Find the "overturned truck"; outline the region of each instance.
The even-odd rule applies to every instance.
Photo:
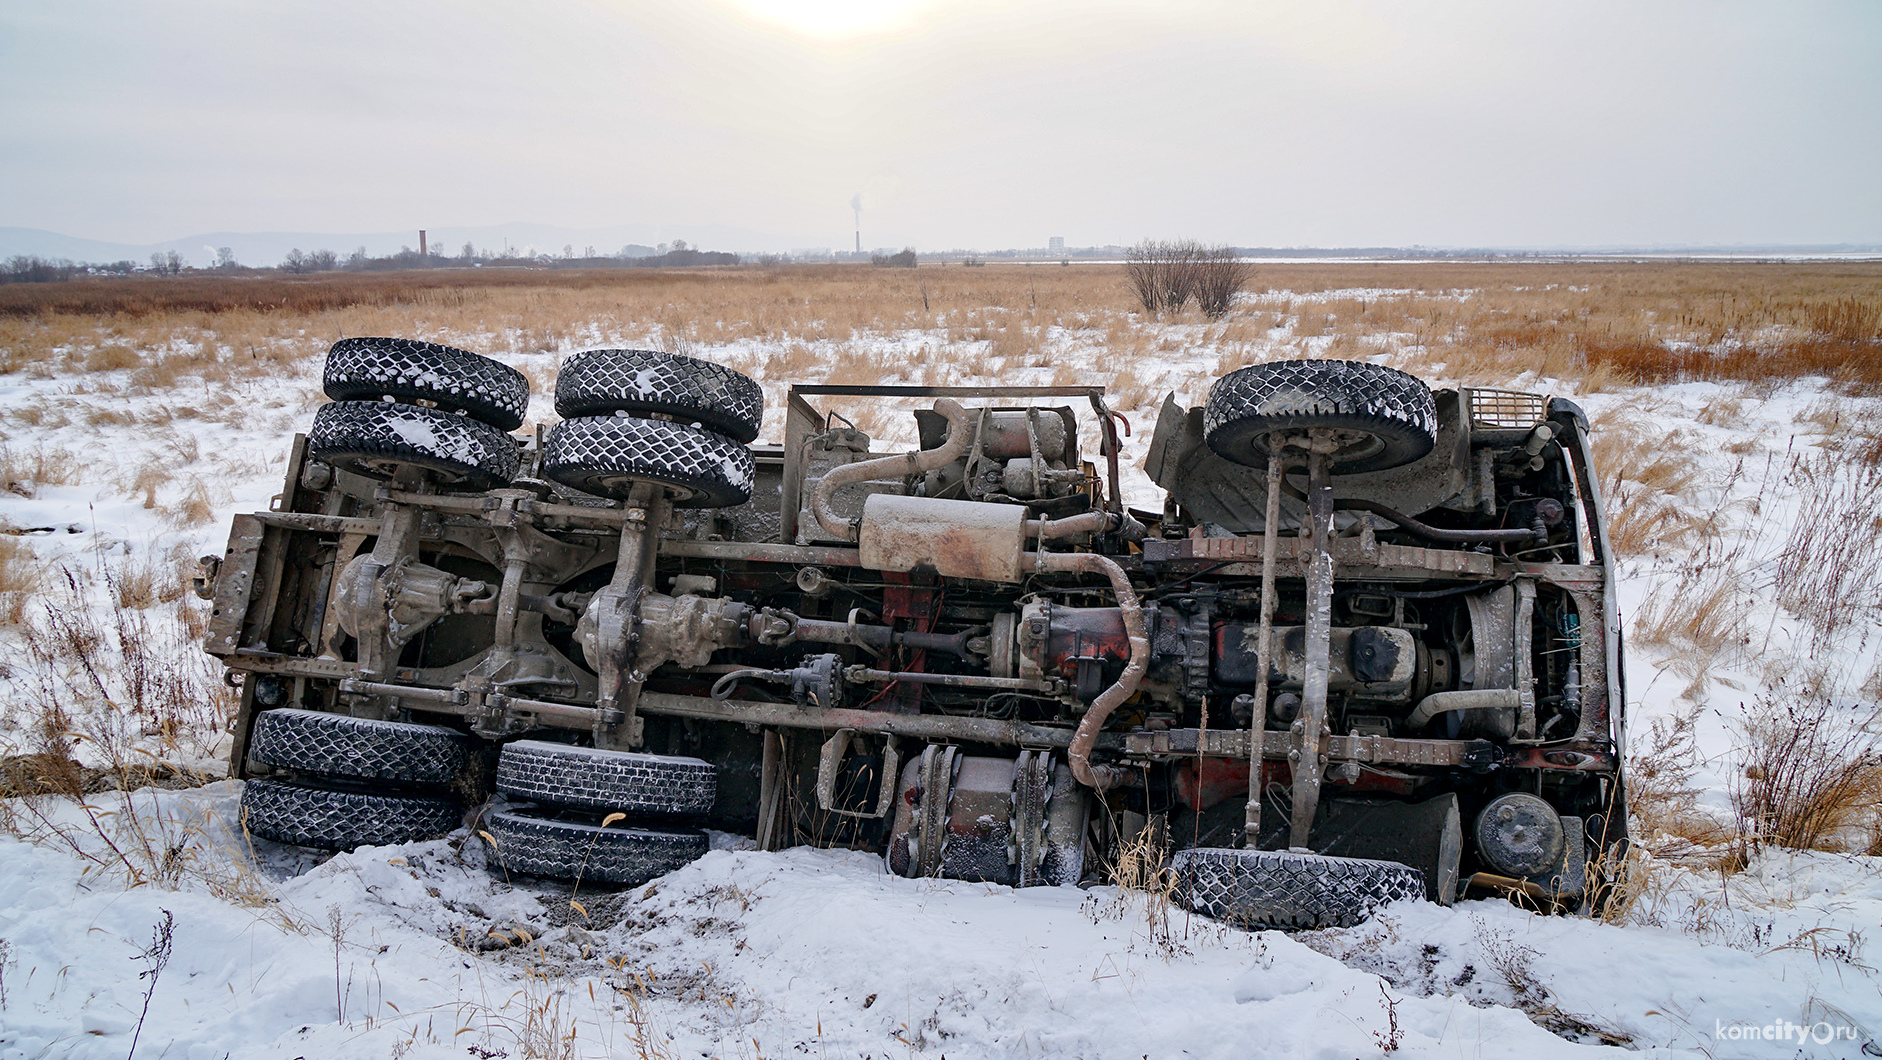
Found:
[[[757,444],[764,404],[757,383],[720,365],[654,351],[601,349],[571,356],[555,381],[556,423],[522,438],[528,382],[500,362],[441,345],[368,337],[335,344],[325,367],[326,403],[294,444],[283,491],[270,510],[236,517],[225,555],[206,559],[197,590],[214,602],[206,645],[242,690],[232,755],[249,830],[272,840],[336,850],[440,835],[477,811],[493,869],[520,875],[637,884],[704,853],[707,827],[753,836],[763,850],[807,842],[880,851],[890,872],[1027,886],[1077,884],[1128,854],[1164,860],[1191,908],[1250,925],[1343,925],[1398,897],[1450,902],[1474,888],[1561,908],[1599,900],[1599,863],[1622,841],[1620,649],[1610,559],[1584,415],[1571,401],[1496,389],[1440,389],[1378,364],[1329,360],[1262,363],[1222,377],[1199,409],[1165,400],[1145,466],[1168,496],[1159,512],[1128,509],[1119,488],[1119,416],[1096,387],[793,386],[778,444]],[[885,454],[842,411],[911,398],[917,449]]]

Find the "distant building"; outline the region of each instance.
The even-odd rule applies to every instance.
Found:
[[[1065,248],[1065,242],[1063,237],[1059,236],[1049,237],[1048,244],[1048,249],[1051,254],[1056,255],[1063,255]]]

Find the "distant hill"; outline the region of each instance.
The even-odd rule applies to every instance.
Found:
[[[217,247],[230,247],[241,265],[264,266],[277,265],[291,249],[334,251],[342,257],[363,246],[371,257],[394,254],[404,247],[417,248],[419,231],[367,233],[262,232],[258,233],[211,232],[149,244],[130,244],[80,238],[33,228],[0,227],[0,260],[21,254],[97,264],[129,259],[144,264],[152,253],[178,252],[192,267],[213,265]],[[591,229],[574,229],[542,224],[516,223],[476,227],[447,227],[427,230],[428,244],[434,252],[456,255],[465,243],[500,254],[507,246],[520,254],[559,254],[568,246],[579,256],[591,245],[599,255],[612,255],[631,245],[649,248],[679,240],[702,249],[744,253],[781,252],[818,242],[805,236],[781,236],[723,225],[622,225]]]

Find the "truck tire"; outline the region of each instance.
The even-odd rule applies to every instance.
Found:
[[[1336,454],[1330,472],[1337,475],[1377,471],[1401,466],[1425,456],[1434,448],[1437,434],[1436,402],[1430,390],[1421,380],[1392,368],[1364,362],[1329,360],[1277,361],[1241,369],[1219,379],[1211,391],[1204,410],[1204,439],[1210,450],[1233,463],[1265,468],[1267,461],[1266,436],[1275,431],[1295,432],[1328,427],[1352,433],[1353,439]]]
[[[437,409],[379,401],[342,401],[320,406],[308,434],[309,455],[340,468],[372,478],[389,478],[397,466],[408,465],[426,469],[444,486],[474,492],[500,487],[515,476],[521,459],[513,437],[479,420]]]
[[[506,432],[522,426],[529,399],[528,379],[514,368],[481,355],[443,345],[398,338],[366,337],[344,339],[332,345],[325,363],[323,390],[333,401],[376,400],[388,396],[404,402],[430,401],[446,411],[462,412]]]
[[[1364,920],[1374,909],[1401,899],[1422,899],[1427,892],[1421,871],[1393,862],[1293,852],[1222,848],[1196,848],[1177,852],[1173,859],[1177,900],[1191,911],[1243,926],[1299,929],[1350,926]]]
[[[303,709],[284,708],[265,711],[256,716],[248,754],[255,761],[285,769],[328,776],[373,780],[392,780],[445,786],[457,780],[467,767],[469,755],[466,736],[446,727],[377,720]]]
[[[710,846],[705,833],[697,830],[662,830],[642,827],[602,826],[596,821],[562,819],[549,810],[518,806],[489,814],[482,822],[496,849],[486,865],[493,870],[554,879],[635,886],[677,869],[704,855]]]
[[[246,782],[240,800],[243,824],[250,833],[278,842],[329,850],[342,850],[415,841],[440,836],[461,826],[463,810],[455,800],[441,795],[354,791],[298,781],[255,779]]]
[[[655,482],[672,488],[676,507],[707,508],[731,507],[750,500],[756,468],[750,450],[717,432],[674,422],[617,416],[566,419],[552,427],[543,445],[542,475],[584,493],[627,500],[636,482]]]
[[[696,422],[747,445],[760,435],[764,395],[758,383],[741,373],[713,362],[650,350],[628,349],[596,349],[575,354],[559,368],[555,391],[555,411],[566,419],[626,413],[636,416],[663,414],[685,422]]]
[[[700,759],[605,750],[541,741],[515,741],[504,746],[499,757],[496,784],[500,792],[545,804],[604,812],[618,811],[633,814],[699,815],[709,813],[716,795],[716,767]]]

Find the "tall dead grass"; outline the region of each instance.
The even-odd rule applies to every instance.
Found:
[[[0,371],[51,374],[129,372],[136,387],[157,389],[187,375],[270,375],[301,365],[342,335],[391,334],[456,341],[496,352],[531,354],[630,340],[688,353],[744,342],[773,347],[911,330],[945,332],[949,342],[999,340],[998,356],[1033,361],[1047,332],[1102,330],[1107,348],[1160,324],[1139,314],[1121,266],[1013,267],[882,270],[842,266],[692,270],[452,270],[288,278],[136,278],[13,286],[0,291]],[[1344,352],[1367,352],[1359,337],[1389,337],[1385,345],[1465,376],[1511,378],[1529,371],[1580,382],[1587,391],[1620,382],[1707,378],[1759,381],[1820,374],[1863,393],[1882,388],[1882,265],[1874,263],[1431,263],[1264,264],[1260,291],[1237,301],[1209,341],[1233,363],[1283,328],[1296,342],[1332,338]]]
[[[203,887],[217,895],[260,909],[268,903],[267,889],[235,835],[209,810],[186,800],[172,804],[141,789],[195,787],[212,778],[194,766],[211,755],[235,704],[233,692],[220,679],[220,666],[195,647],[203,633],[202,604],[171,596],[166,585],[180,579],[174,554],[128,569],[104,564],[94,570],[59,567],[46,578],[54,587],[31,598],[16,635],[20,651],[7,665],[15,692],[0,745],[0,834],[66,849],[93,870],[114,875],[123,886]]]
[[[1697,778],[1701,767],[1697,739],[1700,708],[1693,706],[1655,719],[1633,738],[1627,761],[1627,798],[1633,836],[1654,846],[1660,856],[1680,856],[1707,852],[1735,838],[1738,832],[1729,821],[1723,821],[1699,806],[1704,790]],[[1669,848],[1666,839],[1676,844]]]
[[[1839,633],[1882,607],[1882,466],[1832,453],[1795,453],[1783,482],[1786,495],[1797,498],[1798,508],[1783,550],[1775,558],[1775,587],[1779,604],[1803,621],[1810,631],[1808,643],[1813,652],[1825,650]]]
[[[23,621],[29,604],[38,592],[44,572],[44,566],[18,531],[8,526],[0,525],[0,626],[15,627]]]
[[[1794,849],[1864,850],[1876,833],[1882,813],[1882,756],[1875,730],[1882,713],[1873,707],[1853,710],[1807,691],[1799,696],[1761,696],[1748,710],[1742,727],[1744,739],[1742,781],[1732,792],[1733,806],[1753,841]]]

